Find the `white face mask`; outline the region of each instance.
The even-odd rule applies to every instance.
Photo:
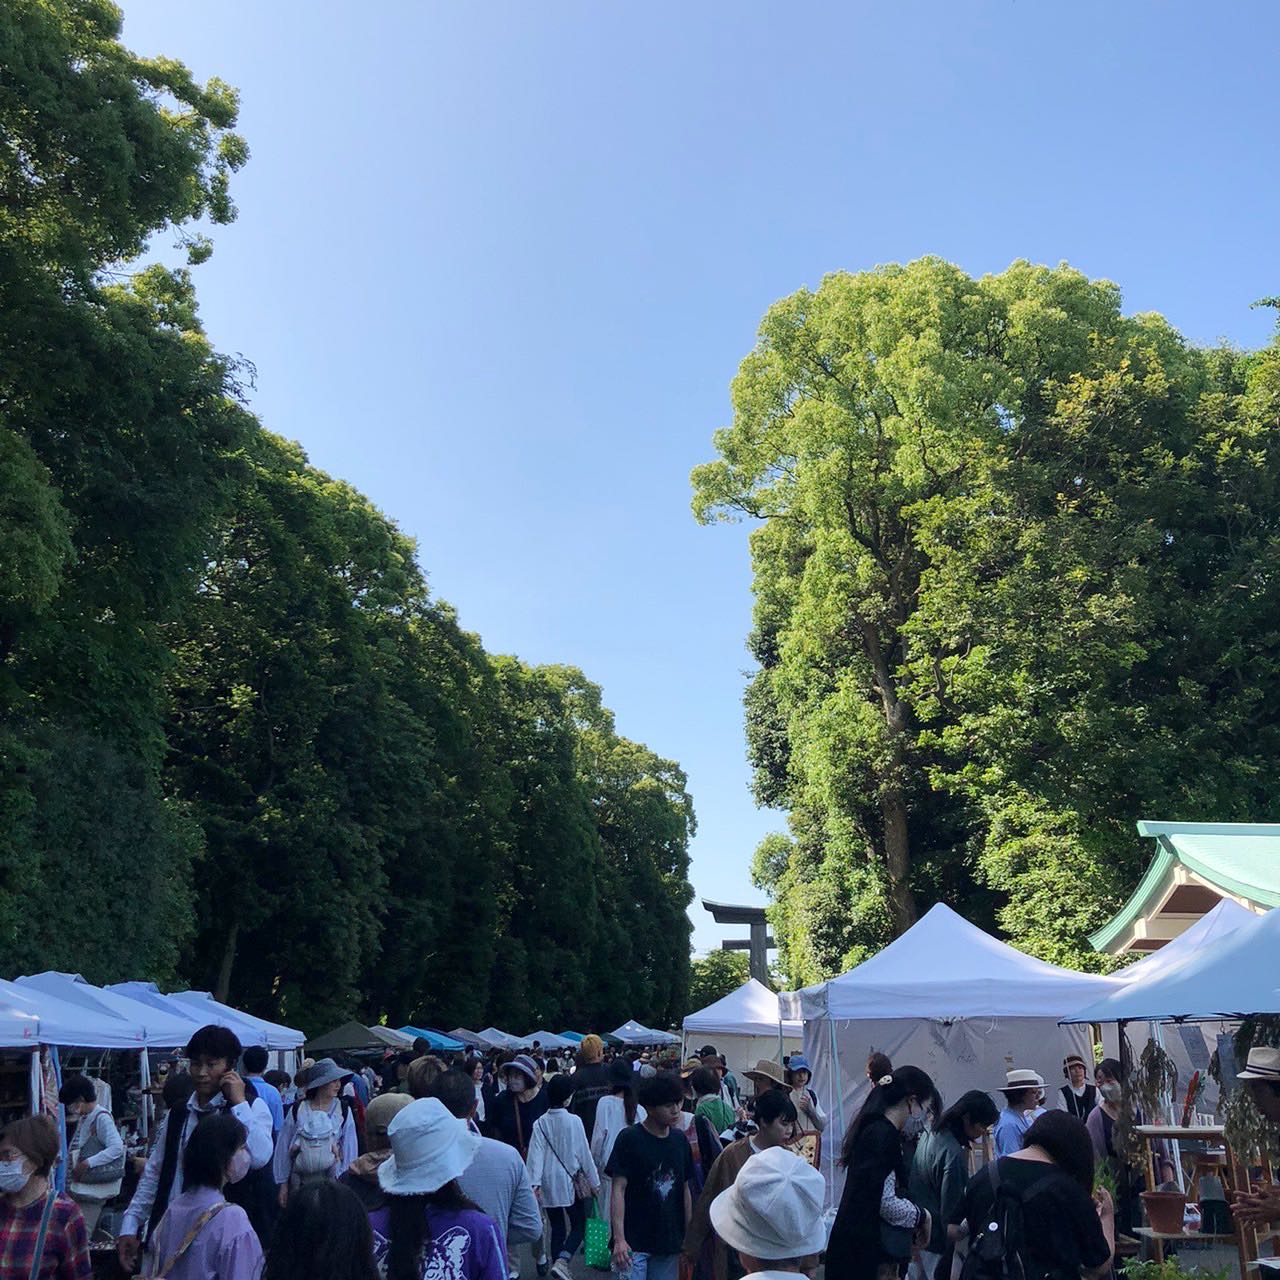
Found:
[[[1100,1091],[1102,1095],[1107,1101],[1114,1102],[1119,1101],[1121,1097],[1122,1091],[1120,1084],[1115,1082],[1109,1082],[1100,1086]]]
[[[251,1158],[247,1148],[242,1147],[236,1151],[228,1165],[228,1182],[233,1183],[238,1183],[249,1173],[251,1166]]]
[[[30,1174],[26,1171],[24,1159],[19,1158],[7,1161],[0,1161],[0,1192],[10,1194],[22,1191],[30,1180]]]

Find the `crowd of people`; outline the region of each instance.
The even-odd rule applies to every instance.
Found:
[[[869,1094],[842,1140],[843,1191],[832,1223],[823,1220],[824,1180],[798,1151],[827,1125],[805,1058],[761,1062],[745,1073],[749,1095],[711,1045],[686,1061],[612,1052],[588,1035],[571,1062],[533,1052],[446,1062],[429,1052],[388,1058],[380,1070],[353,1060],[306,1061],[296,1078],[266,1070],[265,1051],[245,1049],[226,1027],[198,1030],[159,1090],[163,1113],[123,1215],[115,1253],[122,1272],[167,1280],[517,1280],[523,1268],[566,1280],[593,1218],[603,1219],[611,1268],[627,1280],[736,1280],[766,1272],[814,1273],[821,1261],[832,1280],[949,1280],[966,1252],[986,1261],[964,1274],[984,1279],[1013,1250],[1026,1274],[1097,1278],[1109,1272],[1115,1251],[1115,1205],[1095,1184],[1095,1162],[1115,1159],[1112,1136],[1121,1065],[1103,1059],[1088,1086],[1082,1058],[1067,1058],[1061,1107],[1045,1110],[1044,1082],[1033,1072],[1010,1070],[999,1109],[988,1092],[970,1091],[945,1107],[928,1073],[874,1054],[868,1062]],[[0,1132],[0,1280],[88,1280],[88,1243],[106,1203],[121,1191],[127,1160],[118,1131],[87,1077],[70,1076],[59,1094],[68,1119],[66,1192],[55,1192],[51,1175],[61,1154],[58,1128],[45,1114],[22,1118]],[[1280,1051],[1255,1048],[1242,1075],[1265,1114],[1280,1113]],[[990,1136],[995,1158],[970,1177],[970,1151]],[[1237,1212],[1257,1218],[1280,1207],[1253,1193]]]

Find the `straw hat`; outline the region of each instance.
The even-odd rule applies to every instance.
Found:
[[[1046,1082],[1036,1071],[1029,1069],[1015,1069],[1007,1071],[1006,1084],[998,1087],[998,1091],[1006,1093],[1017,1092],[1030,1088],[1044,1088]]]
[[[696,1057],[687,1059],[680,1071],[681,1077],[687,1079],[696,1071],[702,1069],[703,1063],[701,1059]]]
[[[746,1162],[734,1183],[710,1204],[711,1224],[719,1237],[739,1252],[765,1261],[798,1258],[819,1253],[827,1247],[827,1234],[823,1211],[825,1184],[822,1174],[786,1148],[776,1147],[758,1153]]]
[[[1236,1078],[1242,1080],[1264,1080],[1280,1083],[1280,1049],[1269,1047],[1253,1047],[1249,1052],[1245,1070],[1238,1072]]]
[[[433,1192],[459,1177],[471,1165],[483,1139],[469,1130],[465,1121],[454,1117],[437,1098],[414,1100],[396,1115],[387,1129],[392,1155],[377,1168],[381,1188],[390,1195],[413,1195]]]
[[[784,1087],[786,1083],[785,1075],[779,1062],[771,1060],[758,1060],[754,1068],[748,1070],[744,1073],[747,1078],[759,1083],[768,1083]]]

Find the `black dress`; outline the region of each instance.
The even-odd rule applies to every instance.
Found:
[[[908,1183],[900,1133],[894,1125],[881,1115],[868,1120],[855,1140],[852,1157],[847,1167],[843,1193],[828,1245],[825,1270],[826,1280],[875,1280],[882,1265],[899,1263],[884,1251],[881,1244],[881,1200],[885,1182],[890,1173],[896,1176],[897,1194],[904,1197]]]

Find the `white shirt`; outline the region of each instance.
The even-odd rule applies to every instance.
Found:
[[[338,1139],[338,1155],[330,1169],[330,1176],[337,1179],[359,1155],[354,1108],[344,1108],[340,1099],[334,1098],[326,1112],[333,1121],[341,1126]],[[304,1108],[310,1109],[310,1105],[305,1099],[295,1107],[291,1107],[285,1112],[284,1121],[275,1145],[273,1163],[273,1176],[277,1184],[288,1182],[292,1173],[293,1153],[291,1149],[299,1125],[294,1110],[305,1120]]]
[[[91,1132],[105,1144],[102,1150],[86,1158],[85,1162],[89,1168],[98,1168],[117,1162],[124,1154],[124,1143],[110,1113],[95,1104],[94,1110],[79,1120],[68,1153],[68,1171],[72,1170],[78,1162],[80,1149]]]
[[[580,1118],[561,1106],[549,1110],[535,1121],[526,1162],[531,1186],[540,1189],[542,1206],[549,1208],[569,1208],[577,1199],[572,1180],[579,1171],[585,1172],[592,1186],[599,1187],[599,1173],[587,1141],[583,1124]]]
[[[133,1198],[123,1218],[120,1234],[137,1236],[148,1219],[155,1201],[164,1157],[168,1127],[178,1116],[183,1124],[176,1166],[169,1196],[170,1203],[182,1192],[182,1156],[192,1131],[201,1116],[226,1107],[225,1095],[217,1093],[205,1108],[200,1108],[193,1092],[184,1110],[171,1109],[158,1128],[155,1144],[148,1158]],[[256,1098],[251,1104],[246,1101],[230,1108],[230,1113],[240,1120],[246,1130],[251,1169],[263,1168],[271,1159],[273,1152],[271,1112],[263,1098]]]
[[[618,1135],[627,1125],[624,1100],[621,1096],[611,1094],[599,1099],[590,1149],[597,1168],[602,1171],[607,1167]],[[647,1113],[642,1106],[636,1105],[635,1123],[643,1123]]]

